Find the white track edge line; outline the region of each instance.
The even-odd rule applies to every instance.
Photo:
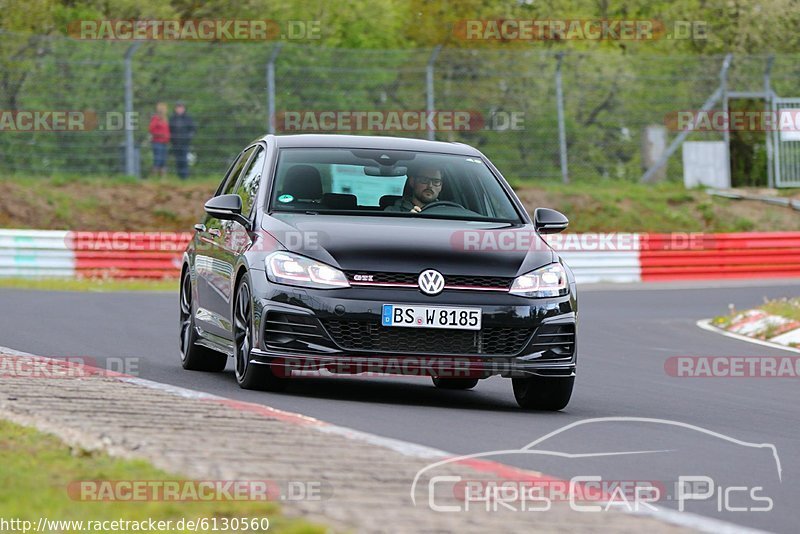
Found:
[[[137,377],[121,376],[116,376],[117,380],[133,384],[187,398],[205,400],[215,400],[226,399],[223,397],[196,390],[189,389],[164,383],[157,382]]]
[[[800,353],[800,349],[768,341],[757,339],[747,336],[727,331],[712,325],[711,322],[712,319],[701,319],[696,322],[696,325],[700,328],[704,330],[722,335],[727,337],[772,348],[796,353]]]
[[[420,444],[382,436],[341,426],[328,424],[329,425],[314,427],[321,432],[340,435],[353,440],[361,441],[393,450],[407,456],[423,459],[438,459],[455,457],[457,455]]]

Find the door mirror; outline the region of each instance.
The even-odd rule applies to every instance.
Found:
[[[568,227],[569,222],[567,217],[558,211],[546,208],[537,208],[534,213],[534,227],[537,232],[541,234],[551,234],[558,233],[564,230]]]
[[[236,221],[246,227],[249,227],[249,220],[242,216],[242,201],[239,195],[235,194],[227,194],[214,197],[207,201],[204,206],[206,213],[211,216],[221,220],[231,220]]]

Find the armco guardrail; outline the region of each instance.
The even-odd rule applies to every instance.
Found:
[[[0,276],[11,277],[26,277],[49,276],[71,277],[75,275],[75,254],[66,246],[67,231],[12,230],[0,229]]]
[[[800,277],[800,232],[771,232],[765,233],[697,234],[675,233],[669,234],[623,233],[599,234],[557,234],[544,236],[571,267],[580,283],[719,279],[732,278]],[[0,229],[0,277],[93,277],[116,278],[165,278],[178,276],[183,250],[193,234],[169,232],[79,232]]]
[[[639,247],[640,235],[633,233],[610,233],[606,234],[589,233],[585,234],[553,234],[544,236],[545,240],[553,247],[572,269],[577,281],[581,283],[610,282],[636,282],[641,280],[641,272],[639,258]]]
[[[666,247],[665,243],[670,239],[670,234],[642,234],[640,255],[641,279],[647,281],[687,280],[774,277],[800,277],[800,232],[769,232],[758,233],[704,234],[697,243],[688,245],[685,249]]]
[[[126,278],[165,278],[178,276],[182,252],[191,237],[191,233],[147,232],[85,232],[0,229],[0,277],[83,277]]]
[[[80,277],[141,278],[154,278],[177,277],[181,268],[182,253],[191,238],[192,233],[158,232],[69,232],[65,239],[67,247],[74,252],[76,274]]]

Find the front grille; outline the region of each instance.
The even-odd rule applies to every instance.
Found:
[[[536,332],[533,341],[530,352],[543,352],[541,359],[571,359],[574,353],[575,341],[575,324],[546,324],[539,327]]]
[[[399,327],[386,327],[369,322],[337,320],[322,320],[323,325],[336,343],[346,350],[435,354],[472,354],[513,355],[521,352],[533,333],[533,329],[488,327],[478,331],[442,329],[418,329]]]
[[[514,278],[486,276],[458,275],[445,275],[445,286],[452,286],[485,288],[508,289],[513,281]],[[373,272],[347,271],[347,276],[349,281],[354,282],[356,275],[362,275],[372,276],[371,283],[378,284],[384,284],[388,283],[417,285],[419,273],[395,273]],[[359,282],[368,284],[371,282]]]
[[[480,276],[446,275],[445,280],[446,286],[463,286],[487,288],[501,288],[508,289],[514,279],[501,277]]]
[[[371,283],[382,284],[380,283],[411,284],[416,285],[419,274],[407,273],[382,273],[360,272],[346,272],[349,281],[355,281],[355,275],[372,276]]]
[[[263,331],[265,345],[271,348],[308,350],[308,344],[330,346],[329,339],[321,328],[318,321],[313,317],[298,314],[268,311],[265,317]]]

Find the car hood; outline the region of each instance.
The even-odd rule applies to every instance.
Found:
[[[534,231],[532,225],[491,222],[480,222],[414,218],[283,213],[275,213],[262,219],[262,229],[268,233],[286,249],[340,268],[346,271],[360,271],[417,273],[427,269],[435,269],[445,274],[514,277],[555,261],[555,254]]]

